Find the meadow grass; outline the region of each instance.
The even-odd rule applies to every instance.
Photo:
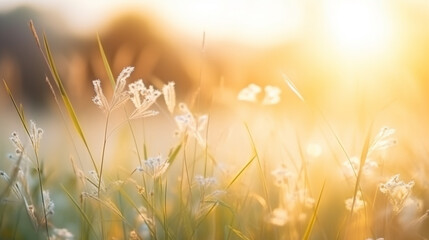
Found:
[[[318,118],[319,142],[309,145],[300,134],[300,128],[288,122],[281,114],[275,115],[265,109],[279,102],[280,87],[266,86],[264,99],[253,107],[243,120],[216,125],[217,115],[208,109],[197,114],[185,103],[176,104],[175,83],[167,83],[160,91],[142,81],[128,82],[134,68],[126,66],[115,80],[99,37],[98,42],[102,60],[113,92],[111,97],[104,96],[106,81],[94,80],[93,104],[98,107],[97,117],[80,121],[79,112],[73,105],[63,84],[46,37],[40,41],[34,26],[29,24],[51,74],[46,80],[51,91],[64,127],[63,135],[57,133],[54,137],[70,144],[64,150],[70,151],[68,159],[61,158],[55,163],[47,160],[56,157],[54,152],[39,151],[44,148],[42,136],[53,135],[49,128],[45,131],[34,121],[27,119],[22,105],[18,104],[7,84],[7,79],[2,82],[20,121],[10,138],[9,171],[1,171],[0,236],[5,239],[424,239],[428,236],[426,203],[427,199],[422,181],[414,180],[409,172],[400,172],[385,163],[390,151],[398,145],[394,128],[378,126],[373,118],[354,147],[344,143],[340,134],[318,106],[309,103],[293,82],[284,75],[284,86],[295,95],[301,106]],[[262,88],[254,84],[239,92],[237,108],[257,101]],[[89,130],[81,123],[90,121],[100,133]]]

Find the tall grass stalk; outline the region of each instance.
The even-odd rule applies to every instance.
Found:
[[[58,72],[53,59],[46,35],[43,33],[43,42],[45,51],[42,49],[37,32],[32,21],[29,22],[30,29],[35,37],[36,43],[49,69],[58,89],[59,90],[64,104],[75,128],[77,132],[84,144],[87,151],[89,155],[94,168],[94,169],[99,177],[99,171],[96,164],[92,153],[90,149],[86,138],[82,129],[79,121],[69,97],[68,96]]]
[[[3,82],[6,90],[21,121],[21,123],[27,135],[31,142],[34,151],[36,163],[36,169],[38,178],[38,182],[40,191],[39,192],[41,196],[41,202],[43,213],[43,219],[41,219],[42,223],[44,226],[46,233],[48,239],[50,239],[47,217],[47,212],[45,206],[45,201],[43,183],[43,179],[40,159],[39,158],[39,151],[38,140],[35,134],[38,129],[32,129],[30,130],[26,122],[24,112],[22,105],[18,108],[17,104],[5,80],[3,78]],[[36,128],[33,122],[32,127]],[[30,133],[31,130],[34,133]],[[34,138],[31,136],[34,135]]]

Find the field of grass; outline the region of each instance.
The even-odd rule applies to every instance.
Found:
[[[94,88],[93,107],[83,110],[75,108],[67,93],[74,89],[65,89],[45,36],[39,36],[33,28],[36,41],[50,71],[46,86],[52,90],[52,107],[44,115],[35,113],[21,105],[8,85],[9,79],[2,80],[3,93],[10,99],[8,110],[2,117],[8,119],[9,136],[2,136],[0,151],[1,155],[0,188],[0,239],[9,239],[425,239],[429,238],[428,221],[428,189],[427,134],[424,107],[404,107],[401,101],[394,102],[374,113],[342,104],[340,99],[330,107],[310,101],[288,76],[281,73],[283,81],[276,86],[260,86],[252,84],[238,92],[228,105],[206,107],[198,104],[202,95],[197,92],[194,102],[176,102],[175,82],[166,83],[162,89],[155,89],[132,75],[134,67],[125,66],[122,72],[114,77],[99,40],[100,55],[109,78],[93,81]],[[357,101],[368,101],[363,94]]]

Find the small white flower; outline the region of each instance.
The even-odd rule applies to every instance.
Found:
[[[391,137],[396,131],[395,129],[387,127],[382,127],[375,137],[374,138],[368,151],[368,155],[375,151],[380,150],[384,150],[393,146],[398,142],[395,138]]]
[[[359,190],[356,195],[356,196],[353,208],[353,212],[358,212],[364,208],[366,203],[363,199],[362,201],[362,194]],[[351,211],[353,203],[353,197],[352,197],[345,200],[345,206],[348,211]]]
[[[280,96],[281,92],[280,88],[273,86],[268,85],[268,86],[265,87],[265,94],[262,104],[267,105],[272,105],[276,104],[280,102]]]
[[[169,163],[167,158],[163,158],[160,154],[156,157],[148,158],[148,159],[144,161],[144,167],[142,170],[149,175],[155,179],[161,176],[165,173],[169,166]]]
[[[38,151],[40,146],[40,141],[44,131],[43,130],[43,129],[37,127],[35,122],[31,120],[30,121],[30,138],[32,142],[33,146],[34,147],[36,151]]]
[[[64,228],[54,228],[53,232],[53,236],[49,237],[52,239],[66,240],[70,240],[74,239],[74,236],[68,229]]]
[[[127,101],[129,97],[128,91],[124,91],[126,85],[126,81],[134,70],[134,67],[127,67],[122,70],[117,79],[115,87],[111,104],[112,105],[110,110],[112,111]]]
[[[15,132],[14,131],[11,135],[11,137],[9,138],[15,147],[16,149],[15,151],[17,155],[19,155],[23,153],[24,151],[24,147],[20,139],[18,134]]]
[[[51,200],[50,195],[48,190],[44,190],[43,192],[44,202],[44,206],[46,214],[46,218],[49,215],[53,215],[54,213],[54,209],[55,205],[53,201]]]
[[[202,133],[206,128],[207,123],[208,121],[208,117],[207,115],[203,115],[198,117],[198,121],[196,121],[193,115],[188,108],[185,103],[179,103],[179,108],[183,114],[182,115],[178,115],[174,118],[177,124],[179,129],[178,128],[179,133],[189,132],[197,141],[201,146],[205,146],[206,144],[205,140]]]
[[[131,101],[132,101],[136,109],[132,112],[130,118],[132,119],[157,115],[158,111],[148,110],[154,103],[161,94],[161,92],[153,88],[153,86],[149,86],[149,88],[146,88],[143,82],[144,81],[140,79],[135,82],[128,85],[129,89],[128,93],[129,93]]]
[[[352,177],[357,175],[360,167],[360,158],[356,156],[352,156],[347,162],[347,160],[343,162],[343,166],[344,174],[348,177]],[[367,175],[371,175],[378,167],[378,163],[368,158],[367,158],[362,169],[362,174]]]
[[[293,182],[296,178],[296,174],[288,169],[282,166],[272,171],[271,173],[274,177],[275,178],[274,182],[276,186],[283,187],[287,186],[290,181],[293,180]]]
[[[96,96],[93,97],[92,101],[98,106],[105,112],[112,111],[119,107],[123,104],[129,99],[129,95],[127,91],[124,91],[126,84],[126,80],[131,74],[134,70],[134,67],[127,67],[122,70],[117,79],[111,102],[109,103],[102,90],[101,85],[101,81],[97,79],[93,81],[94,89]]]
[[[207,188],[208,187],[216,184],[217,183],[217,179],[214,177],[205,177],[201,175],[196,175],[195,178],[196,183],[201,187],[203,188]]]
[[[162,90],[165,102],[167,106],[170,113],[173,113],[176,103],[175,87],[174,89],[175,83],[173,82],[169,82],[168,84],[163,86]]]
[[[409,183],[402,182],[399,178],[400,174],[397,174],[390,178],[386,183],[380,184],[379,188],[382,193],[386,194],[389,200],[393,207],[393,211],[397,214],[398,213],[403,209],[406,199],[410,196],[412,188],[414,185],[414,181],[410,181]]]
[[[110,110],[109,104],[102,90],[101,85],[101,81],[99,80],[94,80],[93,83],[94,86],[94,90],[96,94],[97,95],[93,97],[92,100],[99,108],[106,112]]]
[[[257,100],[257,96],[261,91],[261,87],[253,83],[251,83],[245,88],[240,91],[237,98],[241,101],[256,102]]]
[[[268,218],[268,222],[274,225],[279,226],[284,226],[289,220],[289,215],[287,211],[285,209],[281,208],[275,208],[270,214]]]

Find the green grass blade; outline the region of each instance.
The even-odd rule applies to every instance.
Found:
[[[256,160],[256,154],[254,154],[245,165],[235,176],[230,182],[227,186],[226,189],[230,189],[229,188],[241,175],[250,165],[254,160],[255,158]]]
[[[67,110],[76,130],[81,138],[89,154],[94,168],[98,176],[99,172],[98,169],[88,144],[85,136],[78,119],[74,109],[68,96],[66,92],[55,65],[49,45],[47,39],[45,35],[43,35],[43,37],[44,45],[47,56],[47,61],[57,86],[59,89],[62,98],[64,103]]]
[[[172,164],[176,158],[182,146],[182,143],[180,143],[180,144],[175,147],[175,148],[171,150],[168,156],[169,160],[168,160],[170,164]]]
[[[79,204],[67,190],[64,186],[64,185],[61,184],[61,187],[65,193],[66,193],[69,198],[79,211],[82,216],[87,223],[90,228],[94,233],[97,239],[98,238],[94,227],[91,222],[87,215],[86,215],[84,211],[79,205]]]
[[[97,34],[97,40],[99,48],[103,62],[106,72],[111,83],[113,88],[115,88],[116,83],[111,69],[104,51],[99,34]]]
[[[23,126],[28,136],[30,133],[26,122],[24,113],[22,105],[18,106],[14,98],[12,93],[5,80],[3,79],[4,86],[9,96],[20,119],[21,123]]]
[[[306,230],[302,239],[305,240],[309,239],[311,233],[314,226],[315,222],[317,218],[317,214],[320,207],[321,198],[322,198],[326,182],[325,180],[323,184],[318,199],[316,205],[311,218],[308,225],[307,226]]]

